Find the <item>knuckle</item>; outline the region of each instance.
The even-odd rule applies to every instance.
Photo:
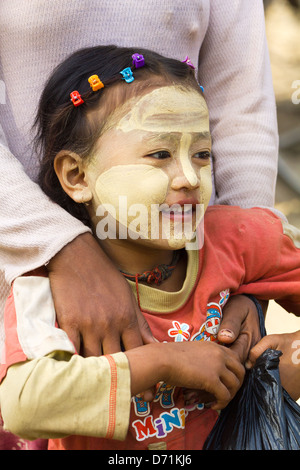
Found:
[[[93,319],[93,315],[84,313],[86,314],[82,317],[82,324],[84,329],[87,330],[91,330],[95,328],[95,325]]]

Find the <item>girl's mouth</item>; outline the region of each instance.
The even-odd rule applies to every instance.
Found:
[[[184,200],[175,202],[170,205],[166,204],[162,204],[160,211],[163,217],[167,217],[171,220],[186,221],[190,221],[196,213],[197,201],[193,199]]]
[[[195,212],[195,209],[192,204],[186,204],[182,205],[178,204],[174,204],[171,206],[165,207],[161,209],[161,213],[163,217],[167,217],[171,220],[185,221],[190,220],[193,216]]]

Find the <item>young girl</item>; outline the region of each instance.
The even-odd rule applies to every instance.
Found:
[[[130,283],[157,342],[128,351],[107,356],[83,358],[57,324],[46,269],[16,279],[6,306],[6,348],[1,373],[0,399],[5,426],[12,432],[27,439],[50,438],[49,449],[200,449],[215,422],[217,414],[232,398],[243,382],[244,368],[234,353],[215,341],[223,308],[232,293],[254,294],[261,299],[275,298],[288,310],[300,315],[300,252],[291,229],[267,209],[242,210],[236,207],[208,207],[211,189],[209,116],[202,89],[195,80],[193,66],[187,58],[183,63],[146,51],[112,47],[90,48],[76,52],[55,70],[43,92],[38,113],[39,139],[43,149],[40,184],[49,197],[90,226],[95,238]],[[197,401],[197,390],[212,404],[206,408]],[[141,394],[153,385],[156,390],[151,400]],[[195,390],[195,399],[186,400],[186,389]]]

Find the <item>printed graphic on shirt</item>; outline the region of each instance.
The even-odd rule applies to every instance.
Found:
[[[133,397],[132,401],[135,415],[140,418],[133,421],[132,426],[137,440],[142,441],[151,437],[161,438],[165,437],[175,429],[184,429],[185,425],[185,420],[189,413],[195,410],[204,410],[203,402],[182,408],[175,407],[176,401],[174,397],[176,387],[170,386],[164,383],[160,383],[157,389],[155,397],[152,403],[150,404],[142,400],[140,396]],[[187,323],[181,323],[178,321],[172,321],[172,328],[168,329],[167,334],[174,342],[193,341],[216,341],[218,332],[222,317],[222,310],[228,300],[230,293],[229,289],[219,292],[219,302],[212,302],[207,305],[206,319],[197,332],[192,337],[190,332],[191,328]],[[156,419],[151,413],[151,407],[158,403],[161,409],[166,409]]]
[[[217,335],[221,321],[222,317],[222,310],[219,305],[214,303],[208,304],[207,315],[206,321],[202,325],[199,330],[191,339],[191,341],[217,341]]]
[[[228,288],[219,294],[221,298],[218,303],[211,302],[207,306],[207,315],[206,320],[201,326],[199,330],[191,339],[191,341],[216,341],[219,328],[222,318],[222,309],[226,304],[228,300],[230,292]]]
[[[154,399],[154,402],[159,402],[160,406],[163,408],[169,408],[174,406],[175,404],[173,398],[175,387],[167,385],[168,384],[162,383],[161,383],[156,393],[156,395]]]
[[[154,419],[152,415],[150,415],[142,420],[137,420],[131,423],[136,433],[136,438],[138,441],[142,441],[150,437],[154,437],[161,438],[166,437],[174,428],[181,429],[185,429],[185,409],[174,408],[169,412],[162,412],[158,418]]]
[[[175,387],[166,384],[162,382],[159,384],[153,403],[157,403],[163,408],[171,408],[175,406],[175,403],[173,398]],[[147,416],[150,412],[150,403],[146,402],[139,396],[132,397],[135,413],[138,416]]]
[[[188,341],[190,336],[190,334],[188,331],[189,327],[190,328],[188,324],[184,323],[180,323],[177,321],[173,321],[173,328],[172,328],[168,330],[168,334],[171,338],[173,337],[175,342]]]

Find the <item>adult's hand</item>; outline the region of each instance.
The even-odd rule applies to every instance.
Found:
[[[246,360],[250,350],[261,338],[257,309],[255,303],[248,297],[244,295],[236,295],[231,297],[230,297],[226,305],[223,310],[223,316],[217,338],[222,343],[230,346],[232,350],[236,352],[243,365]],[[267,306],[267,302],[263,302],[262,305],[264,311],[266,312]]]
[[[128,283],[114,266],[89,232],[79,236],[66,246],[51,260],[47,266],[53,298],[59,325],[68,335],[78,352],[84,356],[98,356],[102,354],[111,354],[120,351],[122,347],[128,350],[154,341],[149,326],[140,311],[134,296]]]
[[[245,364],[246,368],[252,368],[258,357],[267,349],[281,350],[282,354],[280,358],[279,369],[282,386],[284,387],[294,400],[298,400],[300,396],[300,330],[294,333],[278,334],[274,334],[266,336],[259,341],[250,351],[248,359]]]

